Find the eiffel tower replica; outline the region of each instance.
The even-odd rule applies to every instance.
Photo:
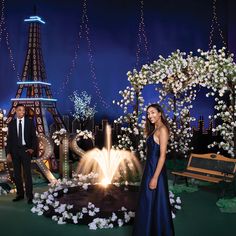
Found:
[[[59,128],[66,128],[59,113],[56,106],[57,99],[53,98],[50,86],[52,85],[47,82],[45,67],[42,53],[41,42],[40,26],[46,23],[38,16],[36,16],[36,7],[34,7],[34,16],[30,16],[29,18],[24,20],[24,21],[29,23],[28,45],[23,71],[21,76],[21,80],[17,82],[18,87],[15,98],[11,98],[12,106],[9,112],[8,117],[6,122],[9,123],[13,118],[15,114],[15,109],[18,103],[25,105],[26,109],[35,117],[37,133],[40,134],[49,135],[49,131],[47,122],[46,118],[46,114],[48,111],[51,115],[58,130]]]
[[[57,109],[56,105],[57,99],[53,98],[50,86],[52,85],[46,81],[47,80],[44,62],[42,54],[41,41],[40,26],[45,23],[40,17],[36,15],[36,7],[34,7],[34,16],[30,16],[29,18],[24,20],[24,21],[29,23],[28,45],[23,71],[21,76],[21,80],[17,82],[18,87],[15,98],[11,98],[12,105],[7,117],[6,123],[8,124],[14,117],[17,104],[23,104],[26,108],[30,117],[35,118],[36,125],[36,129],[39,136],[48,136],[49,134],[48,123],[47,125],[46,114],[48,113],[52,116],[55,125],[57,129],[66,128],[62,119]],[[32,161],[39,169],[44,176],[50,182],[55,181],[55,178],[51,172],[46,165],[47,161],[42,158],[36,158],[38,159]],[[39,143],[39,157],[40,157],[40,149],[44,151],[45,147]],[[52,164],[50,160],[48,160],[48,165]]]

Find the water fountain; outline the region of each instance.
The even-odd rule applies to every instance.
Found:
[[[123,174],[123,178],[128,178],[127,174],[131,172],[133,174],[141,174],[141,169],[140,164],[134,154],[129,151],[123,150],[118,150],[112,149],[112,137],[110,124],[106,126],[105,141],[105,147],[101,150],[97,148],[92,149],[92,150],[87,152],[83,157],[78,167],[78,173],[87,174],[91,172],[98,173],[99,177],[98,183],[99,183],[106,187],[116,180],[120,180],[119,179]]]

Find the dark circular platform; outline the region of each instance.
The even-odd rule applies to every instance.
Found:
[[[79,224],[87,224],[91,222],[95,218],[108,218],[112,216],[112,212],[116,214],[118,218],[124,218],[124,213],[121,209],[123,207],[127,209],[126,212],[135,212],[137,204],[138,197],[139,191],[139,187],[135,186],[127,185],[118,186],[112,185],[107,186],[106,188],[101,185],[90,185],[86,191],[80,186],[73,187],[69,187],[67,193],[64,193],[63,190],[58,191],[58,196],[55,200],[59,201],[61,205],[62,204],[73,205],[73,208],[68,211],[71,213],[76,214],[82,211],[83,208],[87,208],[89,202],[95,205],[96,208],[99,208],[99,212],[96,213],[96,216],[91,216],[88,214],[84,214],[83,218],[79,220]],[[54,208],[50,207],[48,211],[43,214],[47,216],[51,217],[56,214]],[[69,223],[73,223],[73,221],[69,219],[66,221]],[[130,220],[129,223],[130,224],[134,220]]]

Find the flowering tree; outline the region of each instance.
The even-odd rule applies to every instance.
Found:
[[[215,96],[215,103],[216,114],[214,115],[214,119],[221,119],[221,124],[217,125],[213,131],[219,132],[223,140],[224,141],[218,142],[213,142],[209,147],[217,146],[228,152],[231,157],[236,157],[236,101],[235,93],[236,87],[236,65],[233,59],[233,54],[229,54],[226,52],[226,48],[223,47],[222,49],[218,50],[214,46],[213,49],[209,51],[205,52],[198,50],[201,54],[205,61],[205,67],[207,72],[205,78],[201,81],[201,85],[212,89],[213,90],[205,95],[208,96]]]
[[[74,104],[75,113],[72,115],[81,122],[84,121],[91,119],[92,119],[97,111],[96,112],[96,108],[95,104],[93,107],[90,106],[91,102],[91,96],[88,95],[86,91],[83,91],[80,95],[76,90],[75,92],[74,90],[73,95],[69,96],[70,99]]]

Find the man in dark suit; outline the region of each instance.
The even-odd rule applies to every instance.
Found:
[[[7,152],[7,160],[12,161],[13,165],[14,175],[14,180],[16,185],[17,193],[16,197],[12,200],[15,202],[24,199],[24,190],[22,176],[22,172],[21,170],[23,166],[26,195],[28,200],[28,204],[32,204],[33,195],[33,191],[31,169],[31,158],[34,152],[36,152],[37,143],[36,132],[33,120],[29,119],[30,118],[25,117],[25,106],[19,103],[16,107],[16,118],[11,121],[8,126],[8,132],[6,152]]]

